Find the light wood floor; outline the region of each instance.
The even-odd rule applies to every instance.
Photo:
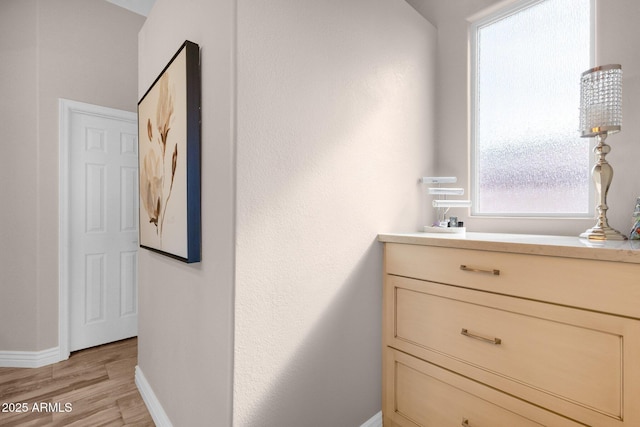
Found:
[[[19,426],[70,426],[85,427],[108,426],[155,426],[146,408],[134,382],[134,369],[137,363],[137,338],[125,340],[72,353],[68,360],[40,368],[0,368],[0,427]],[[16,412],[21,409],[27,412]]]

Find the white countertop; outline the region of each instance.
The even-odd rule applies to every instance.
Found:
[[[378,235],[378,240],[385,243],[397,243],[417,245],[449,247],[454,248],[483,250],[548,256],[552,256],[632,263],[640,264],[640,240],[614,241],[599,242],[570,236],[560,236],[513,234],[468,232],[463,235],[416,232],[414,233],[382,233]]]

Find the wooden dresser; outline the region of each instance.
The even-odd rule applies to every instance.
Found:
[[[598,246],[578,238],[564,237],[468,233],[463,237],[416,234],[381,234],[378,239],[385,243],[383,311],[383,427],[412,426],[516,427],[551,426],[640,427],[640,242],[614,242]]]

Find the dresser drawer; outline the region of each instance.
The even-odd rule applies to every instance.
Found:
[[[483,427],[532,427],[551,426],[558,427],[580,425],[514,398],[423,361],[392,349],[388,348],[385,355],[385,392],[383,405],[384,427],[394,426],[405,427],[425,426],[433,427],[456,426]]]
[[[385,248],[385,273],[488,291],[626,316],[640,319],[640,307],[637,303],[640,299],[640,264],[636,264],[530,255],[440,247],[386,243]]]
[[[637,369],[624,357],[638,358],[638,343],[624,337],[638,336],[640,321],[512,297],[400,277],[387,276],[385,287],[385,344],[434,362],[529,401],[592,425],[618,425],[625,418],[623,377],[626,368],[637,375]]]

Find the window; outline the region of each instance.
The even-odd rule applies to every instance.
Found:
[[[580,84],[580,74],[592,66],[593,46],[593,0],[528,0],[474,23],[471,28],[472,48],[472,191],[474,215],[514,216],[591,216],[593,211],[590,171],[591,155],[589,139],[580,138],[578,130]]]

